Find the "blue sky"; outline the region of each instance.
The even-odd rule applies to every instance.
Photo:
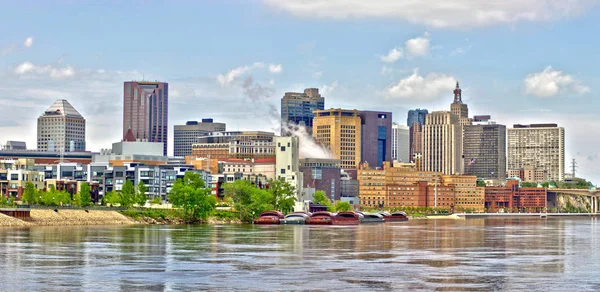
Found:
[[[471,114],[491,114],[496,121],[510,126],[516,123],[555,122],[566,128],[566,159],[577,158],[581,175],[600,182],[596,131],[600,126],[596,113],[600,54],[595,36],[600,24],[598,1],[472,1],[468,0],[424,1],[335,1],[265,0],[261,1],[101,1],[74,2],[4,1],[0,10],[0,140],[25,140],[32,149],[36,140],[36,119],[55,99],[66,98],[86,117],[88,124],[88,150],[97,151],[121,139],[122,81],[134,79],[164,80],[170,83],[170,126],[207,117],[227,123],[229,129],[252,129],[273,130],[278,123],[273,116],[285,91],[301,91],[307,87],[319,87],[326,98],[326,107],[337,107],[393,111],[396,122],[405,123],[407,109],[448,110],[455,79],[459,80]]]

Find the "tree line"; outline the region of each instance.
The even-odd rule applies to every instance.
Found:
[[[72,205],[84,207],[92,205],[91,189],[88,183],[81,183],[80,190],[72,195],[65,191],[59,191],[52,185],[47,191],[38,190],[32,182],[26,182],[21,199],[22,202],[34,205],[34,204],[48,206],[55,206]]]

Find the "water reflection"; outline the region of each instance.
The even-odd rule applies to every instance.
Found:
[[[70,227],[34,227],[19,229],[0,229],[0,273],[4,275],[0,290],[38,290],[46,288],[61,290],[105,290],[144,291],[187,290],[261,290],[350,289],[386,290],[399,289],[449,291],[512,290],[523,291],[572,290],[575,282],[579,290],[600,288],[596,273],[600,268],[598,221],[593,219],[505,219],[423,220],[381,225],[337,226],[258,226],[246,225]]]

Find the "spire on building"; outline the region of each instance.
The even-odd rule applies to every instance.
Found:
[[[462,103],[462,99],[461,95],[462,91],[459,86],[459,82],[457,81],[455,90],[453,91],[454,93],[454,103]]]

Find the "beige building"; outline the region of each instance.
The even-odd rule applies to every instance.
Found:
[[[66,100],[57,100],[38,118],[37,125],[37,148],[39,151],[62,152],[85,151],[85,141],[86,121],[78,111]]]
[[[330,149],[336,159],[341,159],[341,167],[344,169],[357,169],[361,158],[361,119],[357,110],[331,109],[327,110],[318,110],[314,112],[315,116],[313,122],[313,135],[318,143]]]
[[[447,111],[438,111],[427,114],[425,125],[423,125],[422,140],[423,153],[421,159],[421,170],[426,171],[441,172],[447,175],[455,175],[463,173],[464,162],[462,158],[462,127],[459,123],[457,116]]]
[[[521,179],[535,177],[540,178],[535,173],[535,169],[545,171],[547,171],[547,180],[558,181],[562,181],[564,177],[565,162],[564,153],[565,132],[563,127],[560,127],[556,124],[533,124],[529,125],[515,125],[511,128],[507,129],[507,168],[512,170],[529,168],[534,171],[533,176],[526,176]]]
[[[219,164],[219,173],[230,175],[238,173],[245,177],[258,176],[262,176],[268,179],[275,179],[275,158],[253,159],[235,159],[229,158],[227,159],[222,159],[218,162]]]
[[[452,104],[451,105],[451,113],[455,115],[458,119],[460,125],[462,126],[471,124],[471,122],[468,117],[468,107],[466,103],[463,103],[462,98],[462,91],[459,86],[459,84],[457,81],[456,86],[456,87],[454,91],[454,100]]]
[[[465,211],[484,212],[485,192],[485,187],[477,187],[477,176],[468,176],[462,175],[460,176],[443,176],[442,179],[444,185],[450,186],[454,186],[455,203],[454,207],[457,212]]]
[[[518,169],[512,169],[508,170],[508,178],[518,178],[522,181],[527,182],[545,182],[549,180],[548,175],[548,171],[544,169],[539,168],[535,168],[531,166],[525,166],[524,168]]]

